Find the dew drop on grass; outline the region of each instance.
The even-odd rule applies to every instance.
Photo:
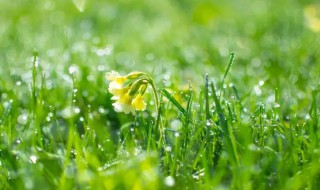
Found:
[[[38,158],[34,155],[33,155],[29,157],[31,158],[30,159],[31,163],[36,164]]]
[[[211,127],[213,123],[212,122],[211,120],[206,120],[206,125],[207,127]]]
[[[180,136],[179,132],[177,132],[173,135],[176,137],[179,137]]]
[[[171,81],[169,80],[163,80],[163,82],[164,86],[169,87],[171,85]]]
[[[264,85],[264,81],[262,80],[261,81],[260,80],[258,84],[260,85],[258,86],[263,86]]]
[[[274,103],[274,107],[273,105],[274,108],[279,108],[280,106],[280,104],[278,103]]]
[[[309,114],[308,113],[305,117],[306,120],[310,120],[311,118]]]
[[[62,110],[61,115],[63,118],[70,118],[79,113],[80,113],[81,109],[80,111],[80,108],[76,107],[73,108],[72,106],[70,106],[66,107],[66,108]]]
[[[16,84],[18,86],[19,86],[23,83],[21,81],[17,81]]]
[[[170,152],[171,152],[172,148],[170,146],[166,146],[165,149],[165,151]]]
[[[81,109],[80,111],[80,108],[76,107],[75,109],[74,107],[74,111],[76,114],[80,113]]]
[[[26,113],[21,113],[23,114],[19,115],[17,120],[19,124],[24,125],[27,123],[28,118],[28,114]]]
[[[257,96],[259,96],[263,93],[262,92],[260,88],[260,86],[256,85],[254,87],[254,91]]]
[[[69,68],[69,74],[72,74],[70,75],[78,73],[79,69],[77,65],[71,65]]]
[[[181,124],[180,120],[176,119],[172,121],[171,121],[170,125],[173,130],[178,131],[180,128],[181,130]]]
[[[106,111],[101,105],[98,110],[100,114],[104,114]]]
[[[166,186],[171,187],[175,185],[175,181],[173,177],[171,176],[167,176],[166,178],[165,176],[164,182]]]

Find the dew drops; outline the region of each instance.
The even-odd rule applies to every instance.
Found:
[[[36,156],[32,155],[31,157],[30,155],[30,159],[31,163],[35,164],[36,163],[38,158]]]
[[[280,106],[280,104],[279,103],[275,103],[273,107],[275,108],[279,108]]]
[[[305,117],[306,120],[310,120],[311,118],[309,114],[308,113]]]
[[[79,109],[81,108],[70,106],[66,107],[66,108],[62,110],[61,115],[63,118],[70,118],[76,115],[77,114],[79,114],[81,110]]]
[[[75,106],[74,111],[76,114],[80,113],[81,109],[80,111],[80,108],[76,107]]]
[[[262,92],[259,85],[255,85],[254,88],[254,93],[258,96],[259,96],[263,93]]]
[[[180,120],[176,119],[172,121],[171,121],[170,125],[172,129],[177,131],[177,130],[181,129],[182,125],[181,127],[181,123]]]
[[[17,120],[19,124],[24,125],[27,123],[28,119],[28,114],[26,113],[21,113],[23,114],[19,115]]]
[[[102,114],[106,113],[106,111],[101,105],[98,109],[98,111],[101,115]]]
[[[264,85],[264,81],[262,80],[261,81],[260,80],[258,84],[260,85],[258,86],[263,86]]]
[[[69,74],[74,74],[78,73],[79,69],[77,65],[71,65],[69,68]]]
[[[166,146],[165,149],[166,152],[171,152],[172,150],[173,149],[169,146]]]
[[[167,176],[166,178],[165,176],[164,182],[166,186],[171,187],[175,185],[175,181],[173,177],[171,176]]]
[[[110,55],[113,51],[113,45],[109,45],[104,48],[98,49],[97,48],[96,53],[99,57],[104,56]]]

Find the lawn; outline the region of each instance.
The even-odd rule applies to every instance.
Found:
[[[315,0],[271,0],[267,1],[251,0],[211,0],[165,0],[159,1],[117,0],[101,1],[72,0],[67,1],[59,0],[30,1],[17,0],[10,2],[0,1],[0,189],[136,189],[318,189],[320,185],[320,111],[319,107],[320,93],[320,3]],[[119,90],[126,90],[128,96],[122,96],[112,88],[120,84]],[[123,106],[127,106],[131,113],[124,113]],[[115,78],[109,76],[118,72]]]

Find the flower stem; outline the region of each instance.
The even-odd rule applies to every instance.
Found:
[[[150,85],[151,85],[153,92],[155,100],[156,108],[157,112],[157,116],[155,126],[158,127],[159,127],[160,136],[158,145],[159,147],[157,148],[160,148],[162,144],[162,140],[164,136],[163,125],[162,127],[161,119],[161,115],[160,104],[158,94],[155,86],[152,79],[150,78],[152,77],[149,77],[149,81],[148,79]]]

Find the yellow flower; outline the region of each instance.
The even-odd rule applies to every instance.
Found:
[[[134,108],[134,109],[143,111],[144,110],[146,109],[146,104],[143,100],[143,96],[140,94],[138,94],[132,101],[132,105]]]
[[[106,74],[106,79],[110,81],[109,88],[109,92],[114,96],[110,99],[117,101],[113,104],[115,111],[119,112],[123,112],[127,114],[130,113],[135,113],[135,110],[142,110],[142,111],[146,109],[146,104],[143,100],[143,95],[145,92],[148,85],[150,79],[148,75],[144,73],[140,72],[132,72],[125,76],[121,76],[117,71],[112,71]]]

